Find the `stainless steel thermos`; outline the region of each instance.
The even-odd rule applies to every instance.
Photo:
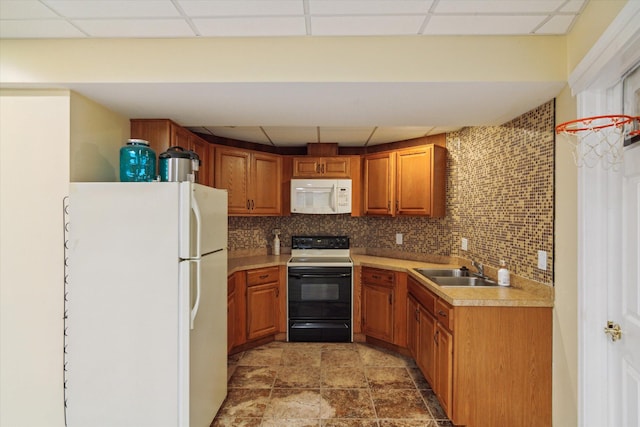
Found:
[[[174,146],[159,155],[159,168],[160,178],[162,182],[186,181],[197,182],[197,174],[200,162],[199,157],[194,151],[188,150],[178,146]]]

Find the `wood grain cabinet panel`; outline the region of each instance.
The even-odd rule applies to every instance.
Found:
[[[426,145],[389,152],[378,153],[365,156],[364,160],[365,170],[364,176],[365,206],[365,213],[369,215],[444,217],[446,205],[446,148],[435,145]]]
[[[214,170],[212,151],[213,153],[213,146],[195,134],[177,124],[169,119],[132,119],[130,122],[131,138],[137,138],[147,140],[156,153],[156,158],[170,147],[179,146],[185,149],[194,151],[199,157],[201,162],[198,174],[198,183],[209,186],[213,186],[213,168]],[[159,175],[159,168],[156,169]]]
[[[275,334],[280,330],[280,274],[278,266],[246,271],[247,283],[247,339],[252,340]]]
[[[281,188],[281,156],[226,147],[216,147],[215,154],[215,188],[227,189],[229,202],[229,214],[246,216],[253,215],[279,215],[282,211]]]
[[[341,157],[338,156],[334,157],[293,157],[293,178],[350,178],[351,169],[351,161],[350,157],[343,156]]]
[[[502,426],[530,427],[551,425],[551,352],[552,320],[550,308],[528,307],[452,306],[432,293],[410,276],[408,280],[407,342],[418,366],[436,394],[444,411],[454,424],[477,427]]]

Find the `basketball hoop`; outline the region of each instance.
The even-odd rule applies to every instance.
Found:
[[[622,163],[623,153],[623,140],[625,136],[635,135],[639,133],[640,116],[616,115],[603,115],[572,120],[561,124],[556,127],[556,134],[564,135],[567,142],[572,145],[574,160],[578,167],[584,166],[593,167],[602,159],[604,169],[611,167],[615,169]]]

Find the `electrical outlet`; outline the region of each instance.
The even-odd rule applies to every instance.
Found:
[[[538,253],[538,269],[542,270],[546,270],[547,268],[547,255],[546,251],[539,250]]]
[[[468,249],[468,239],[466,238],[462,238],[461,241],[461,249],[465,251],[469,250]]]
[[[401,233],[396,233],[396,244],[401,245],[403,244],[403,234]]]

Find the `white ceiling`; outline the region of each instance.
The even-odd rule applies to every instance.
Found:
[[[453,131],[464,126],[499,124],[527,111],[554,97],[561,88],[557,83],[515,83],[441,84],[430,83],[258,84],[224,83],[200,85],[142,84],[129,85],[71,84],[67,86],[129,117],[168,117],[195,130],[220,136],[280,146],[299,145],[309,142],[337,142],[342,145],[363,146]],[[546,35],[567,33],[586,4],[586,0],[0,0],[0,38],[148,38],[322,36]]]

